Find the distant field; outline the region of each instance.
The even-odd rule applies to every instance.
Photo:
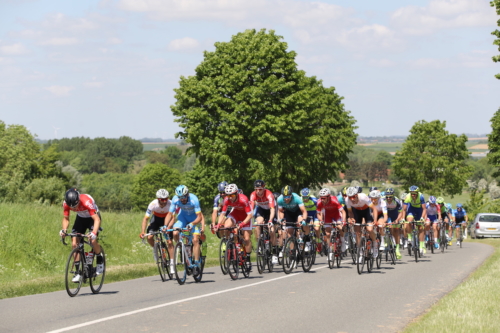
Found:
[[[388,152],[396,152],[402,148],[403,142],[386,142],[382,143],[368,143],[359,144],[369,149],[384,150]],[[487,141],[479,141],[470,141],[466,143],[467,149],[468,147],[469,152],[483,153],[488,151]]]
[[[189,146],[190,145],[182,145],[181,146],[179,142],[175,142],[169,141],[171,142],[143,142],[143,151],[157,151],[165,149],[168,146],[176,146],[183,151],[183,154]]]

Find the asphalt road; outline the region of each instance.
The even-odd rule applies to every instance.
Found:
[[[164,282],[157,276],[104,285],[101,294],[93,295],[88,286],[82,288],[78,297],[70,298],[65,291],[0,300],[0,332],[164,332],[215,332],[230,331],[261,332],[273,331],[282,332],[315,331],[338,332],[399,332],[413,319],[420,315],[440,298],[454,288],[482,263],[494,250],[489,246],[476,243],[464,243],[463,248],[457,248],[455,244],[445,253],[427,254],[417,264],[407,254],[394,266],[383,261],[381,268],[371,273],[357,274],[356,267],[346,260],[340,268],[328,269],[325,257],[319,257],[311,272],[303,274],[301,267],[292,274],[286,276],[280,268],[274,272],[259,275],[255,266],[249,278],[232,281],[221,273],[218,267],[207,269],[201,284],[189,277],[185,285],[179,285],[175,280]]]

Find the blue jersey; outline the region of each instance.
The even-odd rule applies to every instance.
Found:
[[[300,209],[299,207],[304,205],[304,204],[300,196],[295,193],[292,193],[292,197],[289,203],[285,203],[283,196],[284,195],[280,195],[278,198],[277,203],[279,207],[292,212],[295,212]]]
[[[338,194],[340,195],[337,195],[337,198],[340,204],[344,206],[345,206],[345,202],[344,198],[342,194]]]
[[[465,210],[465,209],[462,208],[461,211],[456,210],[456,209],[452,211],[452,216],[456,218],[454,219],[458,222],[464,221],[467,214]]]
[[[184,216],[194,216],[198,213],[201,213],[201,209],[200,206],[199,201],[196,195],[189,193],[189,195],[188,200],[186,204],[183,204],[180,200],[178,196],[174,196],[169,212],[174,213],[178,207],[181,209],[179,216],[183,215]]]
[[[220,211],[222,209],[224,198],[222,198],[220,194],[217,194],[214,199],[214,201],[213,208],[217,208]]]

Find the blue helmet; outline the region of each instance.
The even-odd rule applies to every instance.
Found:
[[[436,204],[437,200],[435,196],[430,196],[429,199],[429,203],[434,204]]]
[[[459,208],[462,208],[463,207],[461,203],[457,203],[456,206],[457,210]]]
[[[224,193],[225,189],[225,187],[229,184],[225,181],[221,182],[218,185],[218,189],[219,193]]]
[[[447,209],[451,210],[452,208],[452,204],[450,203],[446,203],[446,205]]]
[[[175,190],[175,193],[178,197],[182,197],[186,196],[189,192],[187,186],[183,185],[179,185]]]
[[[303,188],[300,193],[301,193],[301,196],[309,196],[310,192],[311,191],[307,188]]]
[[[413,187],[412,185],[409,189],[409,192],[418,192],[419,189],[418,186],[413,185]]]

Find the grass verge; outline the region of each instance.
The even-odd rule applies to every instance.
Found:
[[[404,333],[423,332],[499,332],[498,322],[500,315],[500,289],[498,285],[500,273],[500,239],[469,240],[469,241],[491,245],[495,248],[495,252],[474,272],[463,282],[451,292],[442,298],[423,315],[411,323],[405,328]]]

